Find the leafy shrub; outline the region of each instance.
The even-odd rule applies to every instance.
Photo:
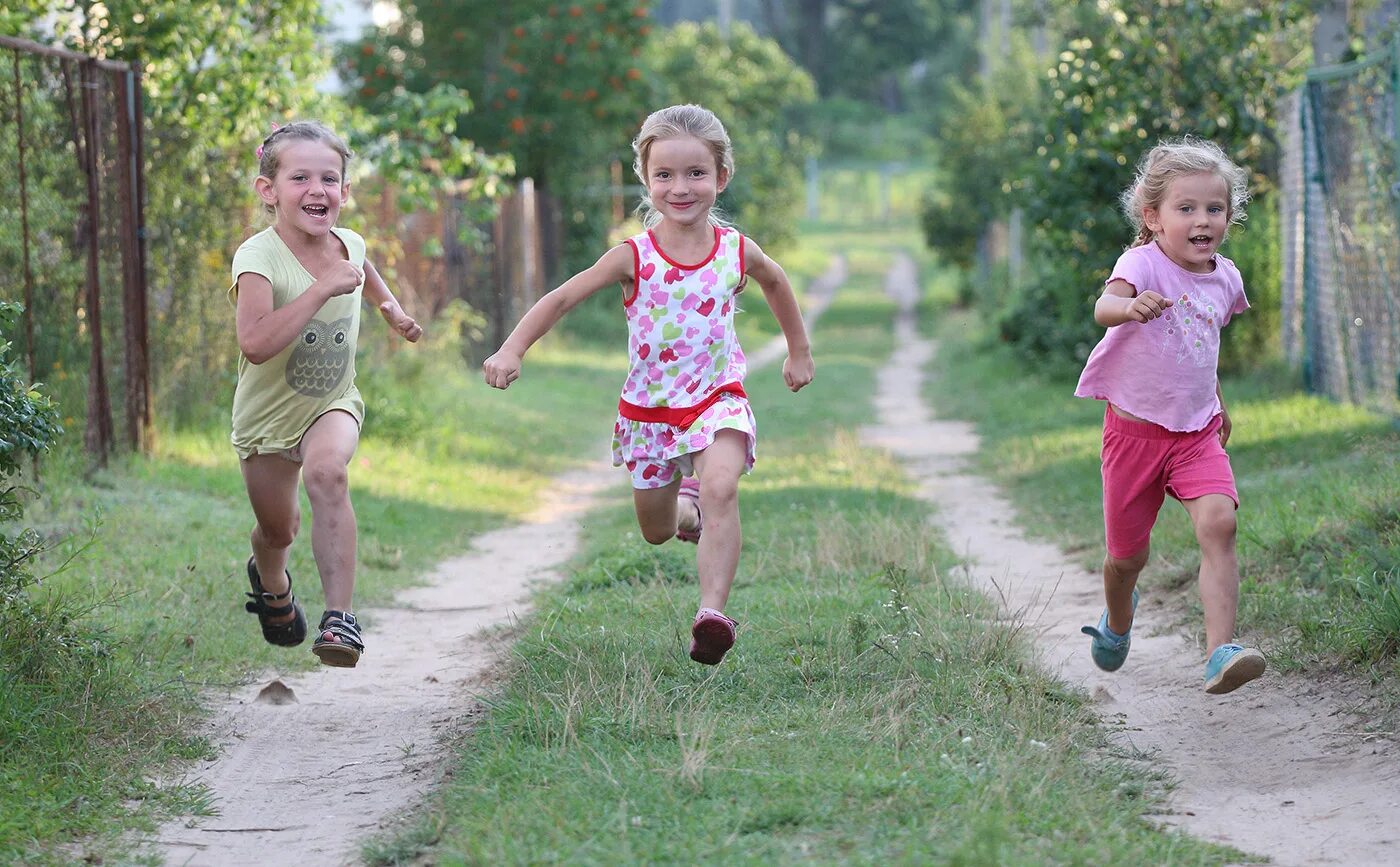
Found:
[[[17,364],[9,357],[10,343],[0,338],[0,486],[0,561],[0,624],[25,605],[24,591],[34,580],[29,568],[33,560],[43,549],[42,539],[32,529],[22,528],[15,533],[8,529],[22,518],[24,486],[11,481],[22,472],[24,456],[34,458],[51,446],[61,434],[57,409],[36,385],[26,386]],[[0,327],[7,332],[17,319],[22,308],[16,303],[0,302]]]

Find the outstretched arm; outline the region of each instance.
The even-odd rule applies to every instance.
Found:
[[[504,390],[519,377],[525,353],[571,309],[588,297],[607,286],[635,281],[633,252],[627,244],[620,244],[608,251],[593,265],[572,277],[537,301],[523,317],[499,349],[482,364],[486,384]]]
[[[406,313],[387,286],[387,284],[367,258],[364,262],[365,280],[363,296],[368,302],[376,306],[383,317],[394,331],[410,342],[415,342],[423,335],[423,329],[413,318]]]
[[[778,263],[766,255],[752,239],[745,237],[743,242],[746,273],[758,282],[787,342],[788,356],[783,365],[783,379],[791,391],[797,392],[813,380],[815,367],[803,318],[788,277]]]
[[[1157,318],[1174,304],[1171,300],[1152,290],[1137,292],[1131,284],[1121,279],[1116,279],[1109,282],[1095,305],[1094,316],[1096,323],[1108,327],[1113,327],[1130,321],[1145,323]]]

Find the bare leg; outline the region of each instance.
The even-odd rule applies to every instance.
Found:
[[[312,511],[312,549],[321,579],[327,609],[351,611],[355,576],[357,545],[357,525],[348,490],[348,464],[358,444],[359,428],[354,418],[344,411],[332,411],[323,415],[314,422],[302,439],[303,479]]]
[[[1207,651],[1234,640],[1240,578],[1236,548],[1236,522],[1234,501],[1224,494],[1210,494],[1182,502],[1192,521],[1201,551],[1199,590],[1205,614]]]
[[[1124,635],[1133,625],[1132,593],[1142,570],[1148,561],[1150,548],[1145,548],[1138,553],[1126,558],[1105,557],[1103,568],[1104,587],[1109,629],[1119,636]]]
[[[654,545],[659,545],[673,538],[678,527],[679,509],[677,494],[681,480],[678,478],[663,488],[649,489],[634,489],[634,506],[640,530],[644,539]]]
[[[276,455],[254,455],[239,462],[250,503],[254,511],[255,523],[250,539],[254,560],[264,591],[280,596],[288,590],[287,568],[289,549],[300,528],[300,510],[297,495],[297,489],[301,468],[298,464]],[[294,612],[281,617],[271,618],[272,623],[289,622],[294,616]]]
[[[747,435],[735,430],[720,430],[713,444],[694,456],[695,469],[700,482],[700,510],[704,517],[704,530],[699,543],[697,567],[701,589],[701,606],[723,611],[735,576],[742,545],[742,535],[738,501],[738,480],[746,465],[747,451]]]

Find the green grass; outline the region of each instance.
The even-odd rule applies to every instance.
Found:
[[[62,841],[85,837],[93,852],[121,852],[121,825],[149,828],[159,817],[197,809],[204,795],[190,786],[158,789],[149,781],[158,771],[207,754],[210,748],[193,734],[204,711],[200,689],[238,683],[259,668],[311,668],[316,659],[303,648],[289,654],[256,641],[256,621],[242,609],[251,514],[226,430],[162,431],[156,456],[122,461],[84,482],[79,461],[60,453],[44,463],[45,497],[32,505],[25,519],[52,540],[45,569],[72,557],[67,570],[46,580],[35,596],[47,616],[0,620],[0,862],[70,863]],[[466,546],[473,535],[524,516],[553,476],[579,460],[603,452],[624,360],[622,353],[584,350],[546,341],[527,360],[523,377],[506,394],[488,388],[449,352],[417,347],[363,364],[360,384],[369,404],[364,438],[351,466],[352,495],[360,528],[357,606],[372,607]],[[289,565],[300,597],[313,618],[323,603],[310,552],[308,518]]]
[[[1221,382],[1233,425],[1229,449],[1241,498],[1238,547],[1243,579],[1239,620],[1241,636],[1262,646],[1277,670],[1317,672],[1338,666],[1376,681],[1389,703],[1400,697],[1400,499],[1399,433],[1388,419],[1300,392],[1285,370],[1266,368]],[[1044,376],[987,339],[965,315],[945,318],[936,330],[942,349],[932,371],[929,396],[942,415],[976,420],[983,442],[982,467],[1010,489],[1027,528],[1079,554],[1086,567],[1097,568],[1103,551],[1099,450],[1103,404],[1073,398],[1074,380]],[[1144,575],[1144,589],[1179,593],[1186,629],[1200,630],[1201,614],[1194,587],[1199,555],[1186,513],[1169,499],[1153,535],[1153,559]]]
[[[815,333],[819,378],[798,396],[785,392],[774,368],[752,372],[747,383],[760,424],[759,467],[740,486],[746,546],[728,612],[741,623],[739,643],[720,668],[699,667],[686,657],[689,622],[698,601],[693,548],[674,542],[652,548],[639,539],[629,504],[620,500],[587,521],[587,544],[564,584],[543,592],[510,657],[506,686],[459,748],[459,760],[439,798],[401,835],[371,843],[366,852],[376,863],[665,863],[704,860],[755,864],[807,862],[981,864],[1062,863],[1225,863],[1232,853],[1149,825],[1142,815],[1160,810],[1164,783],[1139,756],[1116,754],[1082,699],[1028,664],[1028,640],[981,596],[944,579],[955,559],[927,525],[928,509],[891,456],[863,446],[857,430],[870,420],[873,376],[889,351],[892,307],[883,295],[883,272],[901,236],[853,236],[810,230],[807,243],[819,251],[848,248],[854,274]]]

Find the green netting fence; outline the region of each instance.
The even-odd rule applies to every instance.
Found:
[[[1310,71],[1300,99],[1302,159],[1302,282],[1298,315],[1302,370],[1310,390],[1400,418],[1400,176],[1397,172],[1397,151],[1400,147],[1400,110],[1400,41],[1380,56],[1349,64]]]

